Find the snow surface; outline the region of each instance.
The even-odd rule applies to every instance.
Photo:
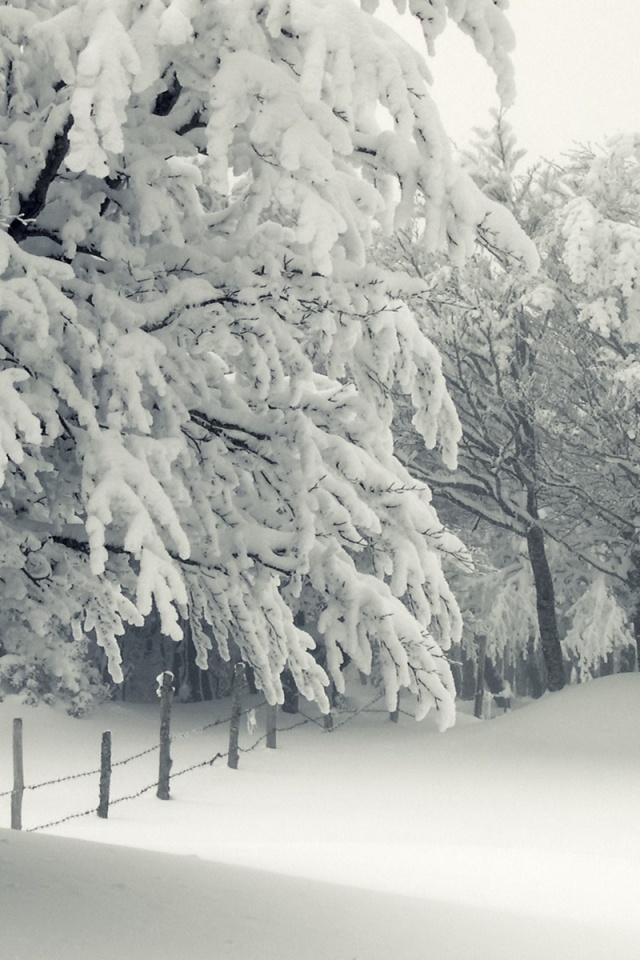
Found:
[[[549,696],[485,723],[461,714],[455,729],[440,735],[429,720],[419,724],[403,714],[397,727],[381,712],[360,713],[330,734],[311,723],[281,732],[275,752],[260,745],[241,756],[237,772],[220,761],[173,779],[171,802],[157,801],[153,790],[112,807],[107,822],[92,814],[41,832],[0,831],[0,924],[3,960],[99,960],[103,958],[232,958],[236,960],[518,960],[626,960],[639,954],[640,833],[636,824],[640,800],[640,675],[605,678]],[[11,786],[11,719],[18,714],[24,718],[25,770],[27,784],[96,768],[102,729],[112,729],[115,762],[155,743],[159,721],[157,705],[108,704],[80,721],[47,707],[27,708],[11,697],[0,705],[0,793]],[[25,793],[24,830],[97,805],[96,775]],[[226,750],[227,724],[173,741],[174,772]],[[157,752],[114,769],[112,798],[138,791],[156,778]],[[174,706],[174,736],[226,715],[228,702]],[[255,733],[243,725],[241,745],[249,747],[264,730],[261,709]],[[9,825],[9,797],[1,800],[0,825]],[[281,715],[279,723],[289,726],[302,718]],[[363,703],[374,696],[370,687],[362,687]]]

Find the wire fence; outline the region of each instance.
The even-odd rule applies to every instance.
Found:
[[[34,791],[72,781],[100,776],[102,790],[102,778],[106,775],[104,766],[31,784],[16,781],[16,769],[22,769],[21,742],[20,737],[20,756],[16,759],[15,723],[20,721],[14,721],[14,787],[0,792],[0,798],[12,797],[12,828],[21,829],[21,812],[14,821],[14,806],[21,807],[23,792]],[[318,726],[328,733],[333,733],[363,713],[389,713],[383,708],[375,708],[385,694],[379,693],[370,702],[351,710],[345,706],[331,712],[331,722],[327,723],[326,716],[315,717],[299,709],[295,712],[301,719],[277,727],[277,734],[285,734],[294,729],[309,724]],[[237,719],[247,716],[247,727],[250,733],[257,727],[256,711],[262,707],[269,708],[265,699],[241,709],[235,716],[226,716],[192,729],[171,735],[169,741],[172,745],[224,725],[229,725],[232,732],[235,718],[237,738]],[[228,759],[232,750],[231,738],[229,749],[224,751],[218,750],[206,758],[175,771],[171,769],[168,776],[171,781],[195,771]],[[96,804],[88,808],[27,828],[25,832],[34,832],[55,827],[76,819],[97,814]],[[160,786],[157,778],[132,792],[108,799],[108,808],[143,796]],[[108,763],[108,776],[115,769],[123,767],[141,758],[161,750],[161,743],[155,743],[148,747],[122,759]],[[269,738],[269,728],[266,732],[258,734],[249,746],[236,746],[237,752],[244,755],[249,754]]]
[[[67,775],[32,784],[26,784],[21,788],[25,791],[31,791],[65,782],[99,775],[101,771],[100,767],[92,770]],[[171,742],[174,743],[192,736],[209,730],[215,727],[229,723],[231,718],[225,717],[181,733],[171,735]],[[111,762],[111,768],[124,766],[142,757],[159,751],[160,743],[155,743],[147,748],[120,760]],[[258,704],[242,710],[240,716],[245,715],[265,704],[265,699]],[[0,792],[0,799],[9,796],[14,792],[14,787]],[[206,760],[202,765],[209,764],[213,761]],[[172,774],[173,778],[179,774]],[[111,804],[118,801],[110,801]]]

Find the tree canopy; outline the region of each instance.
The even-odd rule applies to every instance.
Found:
[[[460,633],[460,613],[442,572],[441,557],[463,549],[437,518],[426,485],[416,483],[393,455],[393,390],[409,398],[417,431],[453,465],[460,430],[436,352],[405,304],[399,278],[367,261],[373,237],[408,220],[419,197],[425,217],[424,246],[462,261],[479,232],[535,268],[537,255],[511,217],[455,165],[429,90],[429,73],[422,58],[374,15],[377,4],[337,0],[17,0],[0,8],[0,217],[0,395],[1,675],[15,686],[56,690],[82,707],[99,679],[85,664],[87,646],[97,641],[117,682],[121,677],[119,639],[128,624],[139,624],[156,608],[163,632],[177,640],[188,617],[201,666],[214,642],[224,656],[242,656],[270,701],[282,700],[281,672],[288,667],[302,693],[325,706],[329,675],[341,690],[345,654],[367,673],[376,660],[392,707],[402,686],[416,694],[418,717],[435,705],[443,728],[452,722],[454,689],[442,650]],[[449,17],[469,35],[494,69],[505,98],[512,88],[508,52],[513,40],[499,2],[411,1],[431,46]],[[312,657],[313,639],[294,623],[294,614],[309,594],[318,607],[326,670]]]

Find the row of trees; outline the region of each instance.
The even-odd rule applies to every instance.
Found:
[[[614,655],[628,668],[633,662],[632,644],[640,653],[640,586],[638,526],[640,462],[637,346],[640,341],[638,278],[640,271],[640,140],[622,137],[598,151],[578,149],[560,163],[542,163],[522,177],[515,172],[521,156],[505,115],[499,114],[493,130],[482,133],[464,159],[480,187],[508,208],[535,241],[543,263],[535,277],[526,274],[488,238],[461,270],[422,250],[420,217],[382,250],[383,261],[405,267],[419,283],[413,294],[414,309],[442,357],[445,377],[464,430],[457,468],[452,474],[420,444],[402,416],[396,421],[402,457],[414,474],[430,484],[440,513],[469,545],[476,559],[475,573],[452,576],[468,627],[468,644],[475,634],[489,637],[493,657],[503,663],[533,656],[539,641],[546,672],[544,687],[560,689],[572,673],[584,677]]]

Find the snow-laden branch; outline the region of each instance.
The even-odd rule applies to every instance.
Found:
[[[442,727],[452,722],[454,690],[443,650],[461,634],[460,615],[441,567],[444,558],[465,556],[464,547],[439,521],[426,486],[411,477],[394,455],[393,420],[397,395],[404,397],[422,440],[454,465],[461,431],[436,350],[409,310],[403,279],[370,263],[373,240],[410,218],[419,203],[424,215],[423,245],[462,261],[482,232],[511,256],[533,265],[531,248],[508,215],[499,214],[455,164],[431,94],[429,72],[415,50],[350,0],[111,2],[54,0],[11,15],[6,41],[13,67],[2,158],[2,216],[11,228],[0,236],[0,342],[6,347],[3,496],[23,525],[3,524],[7,560],[17,579],[3,596],[2,641],[27,663],[32,636],[53,638],[46,669],[90,656],[89,634],[105,650],[115,678],[120,678],[118,640],[155,607],[163,633],[177,640],[187,619],[202,668],[214,643],[222,657],[242,655],[271,702],[283,699],[281,672],[289,669],[301,691],[325,706],[328,678],[340,685],[345,652],[383,671],[390,706],[403,686],[415,694],[419,715],[436,708]],[[437,4],[433,36],[447,17],[456,21],[505,81],[509,39],[499,7],[477,2]],[[313,637],[293,621],[311,595],[316,615]]]

